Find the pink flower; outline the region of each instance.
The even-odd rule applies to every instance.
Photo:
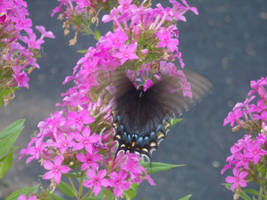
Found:
[[[159,39],[160,41],[158,45],[158,47],[165,48],[163,47],[167,46],[169,51],[173,52],[173,51],[177,50],[178,42],[178,40],[174,38],[172,38],[172,34],[170,30],[162,28],[156,33],[156,35]]]
[[[127,155],[127,161],[121,165],[121,169],[125,170],[125,171],[130,173],[131,179],[133,179],[137,176],[141,176],[144,170],[144,168],[140,165],[139,165],[138,161],[139,163],[140,157],[138,155],[129,153]]]
[[[153,180],[147,173],[146,169],[139,164],[140,157],[138,155],[131,153],[127,153],[126,156],[127,156],[127,160],[121,164],[120,165],[121,169],[130,174],[130,177],[132,182],[141,183],[143,179],[146,179],[149,183],[151,185],[155,185],[154,181]]]
[[[130,7],[135,6],[131,4],[132,0],[119,0],[119,4],[120,4],[118,7],[118,9],[122,11],[122,10],[126,10],[132,8]]]
[[[74,146],[76,144],[73,139],[73,135],[71,134],[65,134],[61,133],[57,135],[56,141],[52,143],[53,146],[59,148],[59,150],[61,153],[62,154],[67,150]]]
[[[22,67],[20,66],[15,67],[17,68],[13,68],[13,72],[14,72],[13,76],[18,84],[18,87],[24,87],[29,88],[29,83],[28,85],[29,78],[26,72],[23,71],[21,72]]]
[[[113,20],[117,20],[117,18],[119,15],[119,9],[115,9],[113,8],[108,15],[104,15],[102,18],[102,22],[105,23],[109,22]]]
[[[16,23],[16,29],[19,30],[25,30],[27,33],[32,32],[31,25],[32,27],[32,23],[31,19],[27,18],[26,18],[23,16],[17,16],[17,18],[14,18],[14,20]]]
[[[62,165],[63,159],[61,156],[55,156],[53,164],[52,162],[48,160],[44,160],[43,163],[44,168],[50,171],[46,172],[43,176],[43,179],[52,179],[58,184],[59,184],[61,179],[61,176],[63,173],[67,173],[72,169],[64,165]]]
[[[121,197],[123,195],[123,191],[128,190],[130,187],[130,183],[126,180],[125,180],[127,177],[127,173],[123,170],[118,173],[114,172],[113,171],[110,175],[110,183],[113,188],[114,186],[114,191],[113,191],[115,196],[117,197]]]
[[[266,91],[264,90],[264,86],[267,86],[267,77],[263,78],[265,77],[260,77],[262,78],[256,81],[252,80],[250,83],[250,85],[252,89],[251,91],[250,89],[249,95],[253,94],[254,93],[258,92],[258,94],[262,97],[266,96],[263,94],[266,94]]]
[[[27,197],[23,194],[19,195],[19,196],[17,200],[27,200]]]
[[[80,150],[83,148],[85,148],[88,152],[92,154],[93,150],[93,144],[95,144],[99,142],[101,138],[100,136],[94,133],[91,136],[91,131],[89,126],[87,126],[83,129],[82,134],[83,135],[77,134],[74,135],[75,140],[79,143],[74,144],[73,147],[73,151]]]
[[[34,195],[31,195],[27,198],[24,194],[21,194],[18,198],[17,200],[35,200],[38,198]]]
[[[119,29],[117,29],[113,32],[115,33],[110,33],[110,34],[108,38],[105,42],[108,46],[113,48],[116,49],[120,48],[128,39],[128,35],[124,32]]]
[[[5,22],[7,15],[5,14],[0,14],[0,22],[3,23]]]
[[[45,27],[43,26],[35,26],[35,27],[41,34],[42,35],[41,38],[47,37],[48,38],[55,38],[54,34],[50,31],[46,31]]]
[[[247,185],[247,183],[245,179],[248,173],[245,171],[243,171],[239,173],[239,169],[235,168],[233,170],[233,175],[235,176],[227,176],[225,180],[228,183],[233,183],[231,187],[231,190],[234,191],[237,187],[241,186],[242,187],[246,187]]]
[[[36,200],[38,198],[34,195],[30,195],[28,198],[28,200]]]
[[[120,59],[121,65],[125,63],[127,60],[131,60],[138,59],[138,57],[135,53],[135,52],[137,45],[136,43],[133,43],[129,45],[128,46],[124,45],[121,47],[117,53],[114,53],[114,56],[119,59]]]
[[[23,42],[27,44],[28,46],[28,48],[32,49],[36,49],[40,50],[41,45],[44,43],[44,40],[40,39],[36,40],[36,35],[32,32],[27,35],[29,36],[25,36],[21,38]]]
[[[84,110],[80,112],[69,112],[67,115],[68,120],[67,122],[69,126],[73,126],[75,128],[79,131],[82,129],[85,124],[89,124],[95,121],[95,120],[90,114],[87,110]]]
[[[30,162],[34,159],[40,159],[41,156],[45,149],[46,144],[44,143],[43,143],[42,139],[33,138],[32,142],[33,141],[36,143],[34,144],[36,145],[32,146],[31,147],[29,143],[28,148],[24,149],[21,150],[20,154],[20,156],[21,154],[20,159],[22,158],[21,156],[26,154],[31,155],[31,156],[26,159],[26,163],[28,164]]]
[[[96,162],[98,162],[102,159],[102,155],[96,152],[98,151],[94,150],[93,149],[92,153],[90,153],[86,151],[85,154],[81,154],[81,153],[76,155],[77,160],[81,162],[82,162],[81,170],[83,171],[90,168],[90,167],[95,170],[98,170],[99,166],[100,165]]]
[[[237,122],[239,123],[240,116],[241,118],[243,115],[243,111],[242,113],[241,109],[237,108],[238,109],[234,109],[233,112],[229,112],[228,116],[225,118],[223,126],[224,124],[224,126],[227,125],[229,122],[230,124],[230,126],[233,127],[234,123]]]
[[[102,186],[106,187],[110,185],[109,180],[104,178],[106,175],[106,170],[101,170],[96,173],[95,170],[90,169],[88,170],[87,170],[86,174],[89,179],[84,181],[83,185],[88,188],[93,188],[93,193],[97,196],[98,194],[101,190],[101,186]]]
[[[3,65],[7,68],[12,68],[14,73],[7,76],[10,89],[15,86],[29,88],[29,79],[27,71],[30,71],[29,67],[39,68],[39,66],[36,59],[39,54],[36,50],[40,50],[41,45],[44,43],[43,38],[37,39],[35,34],[32,28],[32,20],[28,17],[29,13],[27,9],[27,3],[23,0],[14,0],[10,1],[6,0],[0,0],[0,27],[1,31],[0,36],[3,50],[1,49],[0,55],[0,59],[4,62]]]
[[[91,5],[91,1],[89,0],[80,0],[76,1],[78,7],[83,8],[84,8]]]
[[[223,169],[222,169],[220,173],[222,174],[220,175],[224,174],[225,171],[229,169],[232,169],[233,167],[233,163],[232,165],[231,161],[229,161],[229,164],[226,164]]]
[[[173,6],[172,11],[173,9],[174,15],[174,17],[178,20],[186,21],[186,18],[183,16],[187,11],[191,10],[194,14],[198,15],[198,11],[197,8],[193,7],[190,7],[186,1],[184,0],[180,0],[182,1],[184,5],[180,4],[182,3],[177,2],[177,0],[169,0],[169,1]]]
[[[261,158],[262,157],[265,155],[266,155],[267,152],[262,149],[261,146],[262,144],[256,140],[252,143],[249,143],[247,146],[247,148],[246,155],[252,159],[255,164],[257,164]]]

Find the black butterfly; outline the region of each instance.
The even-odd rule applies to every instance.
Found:
[[[174,93],[170,90],[180,87],[178,78],[173,76],[163,76],[160,81],[156,82],[153,86],[144,91],[144,87],[141,85],[136,89],[131,81],[127,77],[126,75],[120,75],[112,83],[115,89],[114,107],[112,112],[113,116],[113,126],[115,129],[115,133],[114,140],[118,142],[118,147],[115,158],[120,151],[136,153],[146,156],[150,161],[153,150],[156,150],[160,143],[166,136],[170,127],[170,119],[174,118],[180,115],[192,105],[199,101],[211,88],[211,83],[203,77],[193,72],[186,70],[185,73],[188,81],[191,83],[192,99],[188,97],[183,96],[182,92],[178,93],[179,92]]]

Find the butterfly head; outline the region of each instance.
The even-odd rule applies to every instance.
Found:
[[[138,87],[137,92],[138,92],[138,96],[139,98],[143,97],[144,93],[145,93],[144,88],[144,86],[142,85]]]

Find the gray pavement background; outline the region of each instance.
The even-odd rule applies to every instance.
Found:
[[[160,200],[175,200],[191,192],[193,200],[225,200],[231,199],[232,193],[226,190],[222,185],[224,178],[219,173],[225,163],[225,159],[229,154],[229,147],[243,134],[239,133],[232,134],[230,128],[222,126],[223,120],[237,101],[243,101],[247,94],[250,80],[255,80],[267,74],[267,0],[194,0],[188,2],[198,8],[200,15],[196,16],[191,13],[187,14],[188,23],[179,23],[180,37],[180,46],[186,66],[208,78],[214,85],[213,92],[206,98],[183,116],[183,121],[174,127],[166,139],[161,145],[158,151],[153,154],[153,161],[157,161],[178,164],[186,164],[186,167],[171,170],[152,175],[157,185],[152,187],[145,183],[140,186],[136,199],[145,200],[155,199]],[[55,103],[60,101],[60,94],[66,90],[68,86],[61,86],[64,77],[71,74],[73,66],[82,55],[75,52],[80,49],[84,49],[96,45],[92,37],[80,37],[77,45],[73,47],[68,47],[68,41],[71,37],[64,37],[60,21],[50,17],[51,10],[57,5],[57,1],[28,0],[29,11],[34,25],[43,25],[49,30],[53,31],[56,36],[56,40],[46,40],[43,56],[39,61],[41,69],[33,72],[30,83],[30,90],[22,89],[18,91],[16,99],[6,108],[1,108],[0,115],[0,130],[18,118],[26,118],[26,126],[17,143],[21,147],[25,146],[34,132],[38,131],[36,127],[39,121],[49,116],[49,114],[55,111]],[[21,161],[15,161],[12,169],[4,179],[0,181],[0,197],[3,197],[15,189],[25,186],[30,186],[39,181],[40,169],[36,161],[27,166]],[[103,34],[111,27],[100,26]],[[167,1],[163,0],[157,1],[167,5]]]

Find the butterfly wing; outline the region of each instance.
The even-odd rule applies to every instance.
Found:
[[[115,139],[119,144],[117,154],[119,150],[141,153],[151,159],[151,152],[158,147],[160,142],[164,139],[169,129],[170,125],[168,121],[169,119],[174,118],[180,115],[196,102],[200,101],[203,96],[208,93],[211,87],[211,83],[203,77],[191,71],[187,70],[185,72],[187,78],[191,85],[192,95],[192,99],[183,95],[182,91],[177,92],[177,88],[181,88],[181,86],[178,78],[173,76],[162,76],[160,81],[157,82],[145,92],[136,89],[130,80],[124,75],[121,77],[119,76],[113,80],[113,85],[116,89],[114,101],[114,108],[116,111],[116,116],[114,116],[114,122],[116,129]]]
[[[190,97],[184,95],[181,89],[177,93],[177,89],[182,87],[179,82],[179,78],[172,76],[163,76],[162,79],[149,88],[146,93],[150,101],[156,101],[155,103],[160,106],[158,108],[168,114],[168,117],[176,117],[182,115],[186,111],[193,105],[200,101],[211,89],[212,85],[207,79],[202,76],[195,73],[189,70],[184,70],[187,79],[191,86],[192,98],[188,98]]]

